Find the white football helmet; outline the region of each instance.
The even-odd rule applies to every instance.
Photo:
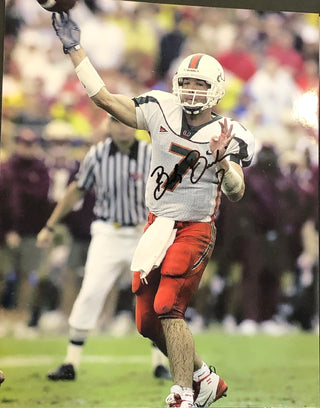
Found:
[[[173,94],[177,95],[179,100],[179,104],[183,107],[184,111],[189,114],[197,114],[217,104],[225,94],[224,83],[225,85],[225,78],[224,71],[220,63],[214,58],[205,54],[192,54],[184,59],[181,63],[176,73],[173,78]],[[203,91],[182,88],[184,78],[193,78],[203,80],[210,86],[207,90]],[[196,96],[206,96],[206,102],[194,102]],[[192,103],[185,102],[184,100],[187,95],[192,95],[193,99]]]

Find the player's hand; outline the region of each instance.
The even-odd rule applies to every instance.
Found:
[[[69,13],[63,12],[59,13],[52,13],[52,24],[56,33],[63,45],[63,50],[66,54],[80,46],[80,37],[81,33],[80,29],[74,21],[70,17]]]
[[[221,132],[219,136],[217,135],[213,136],[210,141],[209,143],[209,147],[211,152],[213,156],[216,160],[221,160],[223,159],[228,146],[230,142],[235,135],[235,134],[232,133],[233,127],[233,125],[228,126],[227,120],[225,118],[223,122],[219,122],[221,128]]]
[[[47,228],[45,227],[38,233],[37,237],[37,241],[36,246],[40,248],[48,248],[53,245],[52,244],[54,236],[54,233]]]

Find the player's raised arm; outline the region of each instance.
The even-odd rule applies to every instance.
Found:
[[[77,25],[70,17],[69,13],[53,13],[52,18],[52,23],[56,33],[62,43],[64,53],[69,54],[75,68],[76,74],[86,90],[89,96],[94,102],[98,106],[105,110],[122,122],[131,127],[136,128],[137,124],[135,106],[133,100],[127,96],[112,94],[108,91],[101,77],[91,63],[80,43],[80,29]]]

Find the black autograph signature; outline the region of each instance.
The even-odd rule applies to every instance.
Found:
[[[156,177],[156,186],[154,190],[154,198],[157,200],[161,199],[167,190],[173,191],[179,183],[181,183],[184,176],[188,170],[191,170],[190,177],[190,182],[195,185],[202,177],[205,171],[229,155],[229,154],[219,157],[219,152],[218,150],[215,159],[209,163],[208,159],[200,154],[196,149],[189,152],[181,162],[176,164],[173,170],[170,174],[167,173],[162,165],[156,167],[152,172],[150,176],[152,177]],[[225,170],[220,168],[216,173],[218,182],[212,182],[219,186],[222,182]],[[218,174],[223,174],[219,181]]]

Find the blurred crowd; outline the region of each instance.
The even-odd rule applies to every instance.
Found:
[[[243,201],[230,205],[223,197],[217,222],[218,240],[205,277],[188,315],[195,328],[204,328],[213,323],[221,323],[228,330],[250,334],[262,329],[277,334],[296,327],[306,330],[316,330],[318,319],[318,174],[319,23],[317,14],[282,12],[268,12],[108,0],[79,0],[71,14],[81,28],[81,43],[111,91],[135,96],[151,89],[171,90],[171,80],[179,61],[189,54],[202,51],[220,60],[226,72],[226,95],[215,110],[238,120],[252,131],[256,139],[256,155],[252,166],[245,170],[246,191]],[[43,312],[59,310],[67,315],[79,288],[88,244],[94,197],[89,194],[66,219],[56,232],[55,247],[45,251],[35,247],[36,236],[74,175],[81,159],[91,144],[107,137],[105,114],[90,101],[74,73],[72,64],[64,54],[51,26],[51,13],[45,11],[33,0],[6,0],[0,170],[0,310],[27,314],[28,326],[37,328]],[[123,308],[127,295],[119,298],[118,311]],[[143,132],[137,132],[138,137],[147,137]]]

